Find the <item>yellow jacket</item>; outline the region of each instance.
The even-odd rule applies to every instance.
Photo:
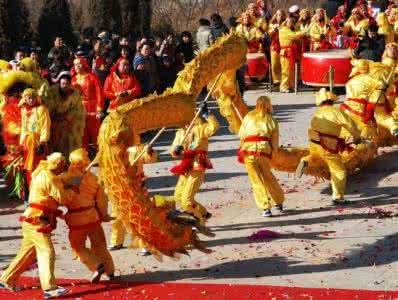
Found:
[[[32,178],[30,187],[29,200],[29,204],[35,206],[35,204],[42,206],[54,211],[57,209],[58,205],[63,205],[72,199],[76,194],[76,193],[71,190],[66,190],[60,177],[57,176],[47,169],[43,168],[42,170],[37,170],[37,172]],[[25,211],[23,215],[25,217],[44,217],[49,215],[42,210],[32,207],[28,207]]]
[[[237,26],[236,31],[238,33],[246,38],[249,42],[251,41],[258,40],[262,37],[262,33],[260,29],[256,26],[251,26],[249,29],[245,26],[241,24]]]
[[[291,46],[305,34],[306,33],[299,31],[300,32],[296,32],[285,26],[282,26],[279,30],[279,38],[280,46],[283,47],[287,47]]]
[[[346,30],[352,34],[357,35],[365,36],[366,34],[366,30],[368,29],[369,25],[369,20],[367,19],[360,20],[356,25],[352,17],[350,17],[344,26]]]
[[[321,42],[321,36],[323,35],[329,40],[333,37],[334,33],[334,30],[328,24],[324,24],[322,27],[318,22],[313,22],[310,27],[309,32],[310,37],[312,42],[318,43]]]
[[[51,121],[48,109],[44,105],[40,105],[29,110],[24,107],[21,110],[22,119],[21,123],[21,127],[20,144],[24,144],[25,140],[28,135],[33,134],[36,146],[42,143],[46,143],[50,140],[51,125]]]
[[[362,113],[364,113],[366,109],[366,104],[360,103],[363,99],[364,100],[369,103],[376,104],[383,92],[383,82],[375,78],[369,74],[360,74],[355,76],[347,82],[346,87],[346,99],[344,105],[348,106],[355,111]],[[353,99],[357,99],[357,101],[351,100]]]
[[[337,148],[337,140],[333,138],[326,137],[322,137],[318,134],[324,134],[336,137],[337,138],[341,137],[341,131],[343,127],[346,130],[355,138],[359,138],[360,132],[353,120],[338,108],[332,105],[321,105],[318,111],[314,115],[311,121],[311,127],[309,131],[309,139],[312,141],[320,142],[322,138],[328,148],[335,149]]]
[[[108,205],[103,188],[99,185],[97,177],[93,173],[89,172],[84,174],[81,170],[73,168],[69,168],[68,172],[62,176],[62,179],[66,185],[73,177],[79,177],[84,176],[79,187],[79,194],[65,202],[64,205],[68,208],[68,212],[65,216],[65,221],[72,230],[74,226],[82,226],[101,222],[106,215],[107,217],[107,211]]]
[[[273,118],[271,114],[267,114],[264,116],[262,116],[254,110],[248,113],[244,118],[239,132],[239,136],[241,141],[241,150],[251,152],[260,152],[265,153],[271,155],[272,151],[279,149],[279,126],[277,120]],[[252,136],[259,137],[264,137],[269,139],[269,142],[265,141],[257,142],[245,142],[245,139]]]
[[[254,23],[254,26],[258,28],[261,32],[267,32],[268,28],[268,24],[265,18],[260,17],[256,18],[256,19]]]
[[[183,146],[184,150],[197,150],[208,151],[208,138],[214,135],[219,127],[219,123],[214,115],[210,115],[207,121],[203,121],[198,118],[190,133],[183,144],[182,140],[185,135],[186,129],[179,129],[173,142],[170,153],[174,157],[176,157],[174,153],[176,146],[180,145]],[[196,160],[194,166],[195,168],[197,164]]]

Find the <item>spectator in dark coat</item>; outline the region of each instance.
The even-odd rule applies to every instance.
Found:
[[[177,77],[177,71],[171,60],[167,55],[163,55],[163,56],[160,63],[159,70],[159,87],[158,91],[159,93],[163,93],[166,89],[173,86]]]
[[[222,35],[227,33],[229,32],[228,28],[224,23],[222,17],[218,14],[214,14],[210,16],[211,24],[211,32],[214,39],[215,40],[222,36]]]
[[[378,27],[373,24],[369,26],[367,32],[367,36],[360,40],[358,46],[354,50],[354,54],[356,58],[371,60],[376,62],[380,62],[385,48],[385,42],[383,37],[377,34]]]

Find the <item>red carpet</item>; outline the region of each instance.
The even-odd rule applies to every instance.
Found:
[[[87,281],[71,280],[59,280],[58,283],[72,291],[68,295],[58,299],[118,299],[179,300],[241,300],[245,299],[256,300],[277,300],[281,299],[304,300],[349,300],[353,299],[360,300],[398,300],[398,291],[393,292],[353,290],[331,289],[322,289],[287,287],[242,285],[212,284],[156,283],[120,282],[105,283],[94,285],[90,285]],[[19,283],[28,289],[18,293],[0,291],[0,299],[41,299],[42,292],[39,288],[29,289],[33,286],[37,286],[39,282],[35,279],[29,278],[23,278]]]

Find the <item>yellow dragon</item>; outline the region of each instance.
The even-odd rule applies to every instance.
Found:
[[[141,181],[136,178],[129,165],[127,149],[131,146],[140,144],[140,134],[149,130],[153,130],[165,127],[181,127],[191,122],[195,113],[196,99],[203,87],[209,85],[221,74],[217,87],[212,94],[217,100],[221,114],[228,120],[232,133],[237,133],[241,124],[241,119],[249,110],[238,91],[235,74],[236,70],[246,61],[247,40],[234,32],[221,38],[211,47],[202,52],[191,62],[185,66],[184,70],[180,73],[174,86],[166,91],[161,95],[154,95],[123,105],[105,119],[101,127],[98,140],[99,146],[98,160],[100,169],[100,177],[104,185],[110,201],[117,204],[127,227],[133,236],[142,240],[153,254],[173,256],[177,253],[186,253],[187,247],[192,246],[204,251],[191,225],[181,225],[168,217],[169,209],[156,207],[149,197],[146,189],[141,185]],[[308,149],[290,148],[281,148],[274,152],[272,160],[273,169],[294,173],[301,157],[309,155]],[[376,154],[377,146],[359,145],[351,152],[343,153],[348,172],[352,172],[368,164]],[[310,162],[306,173],[318,177],[329,178],[328,167],[320,160],[315,157]]]

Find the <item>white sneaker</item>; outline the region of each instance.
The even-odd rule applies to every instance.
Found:
[[[140,256],[150,256],[151,254],[146,248],[142,248],[140,252]]]
[[[67,294],[69,291],[69,290],[63,287],[59,286],[56,289],[45,291],[43,296],[45,299],[49,299],[54,298]]]

